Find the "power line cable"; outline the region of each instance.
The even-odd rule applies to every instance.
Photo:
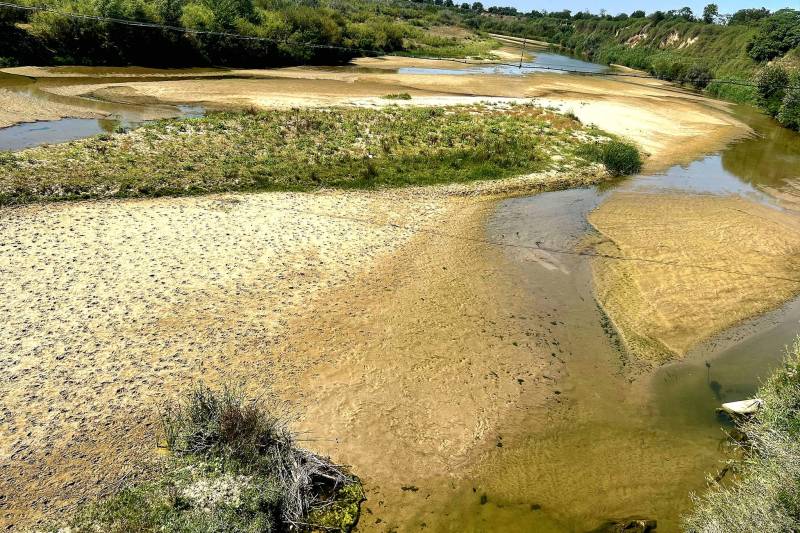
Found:
[[[264,208],[277,211],[359,223],[368,225],[414,231],[440,237],[496,247],[502,247],[550,253],[560,255],[575,256],[581,258],[594,258],[621,261],[654,264],[667,267],[682,268],[690,268],[745,277],[783,281],[800,284],[800,278],[754,273],[721,267],[676,261],[671,261],[642,257],[603,253],[589,250],[580,250],[559,248],[542,244],[537,242],[535,246],[522,243],[513,243],[485,238],[456,235],[436,229],[392,222],[385,223],[360,217],[337,214],[323,213],[311,210],[291,207],[279,207],[271,205]]]

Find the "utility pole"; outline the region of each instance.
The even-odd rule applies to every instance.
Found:
[[[526,37],[524,37],[521,52],[519,66],[520,69],[522,69],[522,65],[524,57],[526,42]]]

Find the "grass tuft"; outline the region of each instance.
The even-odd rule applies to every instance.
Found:
[[[612,141],[595,143],[585,145],[579,153],[588,159],[602,163],[610,173],[615,176],[620,176],[629,175],[637,173],[641,170],[643,164],[639,150],[631,144],[618,140],[610,140]]]
[[[247,401],[241,393],[227,387],[217,392],[202,385],[193,388],[182,400],[165,403],[161,410],[162,426],[168,448],[173,454],[155,480],[127,487],[109,498],[81,510],[68,524],[70,532],[88,531],[127,532],[131,531],[206,532],[228,531],[263,532],[300,530],[351,531],[358,519],[364,493],[358,480],[343,468],[322,457],[299,447],[288,425],[290,419],[279,405]]]

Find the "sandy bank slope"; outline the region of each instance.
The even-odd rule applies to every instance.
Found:
[[[21,122],[31,122],[47,120],[53,120],[66,117],[79,118],[92,118],[104,116],[102,114],[84,109],[79,107],[51,102],[0,88],[0,128],[8,127]]]
[[[598,299],[634,353],[643,358],[657,362],[676,355],[681,356],[692,346],[746,318],[775,308],[800,291],[800,222],[794,217],[778,210],[736,197],[615,193],[590,215],[590,221],[606,239],[597,247],[600,253],[627,258],[647,258],[648,261],[603,259],[594,259],[594,269]]]

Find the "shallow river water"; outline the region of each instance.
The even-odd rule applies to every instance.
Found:
[[[501,253],[508,262],[508,271],[531,298],[531,311],[550,311],[560,322],[553,330],[555,348],[565,364],[557,410],[548,418],[539,413],[522,414],[504,437],[504,447],[490,454],[462,494],[442,529],[534,531],[591,531],[613,520],[638,517],[658,520],[658,531],[678,531],[680,514],[688,510],[690,492],[704,490],[706,474],[716,475],[723,466],[726,421],[714,412],[721,402],[750,398],[763,378],[778,364],[800,330],[800,300],[793,300],[777,311],[750,320],[693,349],[683,360],[644,374],[631,369],[594,298],[589,257],[557,252],[574,250],[593,230],[587,220],[588,213],[617,191],[641,191],[686,194],[733,194],[780,209],[793,204],[796,183],[800,182],[800,137],[750,109],[738,108],[736,114],[755,129],[757,135],[689,164],[672,168],[661,174],[631,177],[609,186],[555,192],[501,201],[486,227],[489,239],[528,247],[508,247]],[[551,251],[535,251],[540,246]]]
[[[121,128],[134,127],[154,118],[185,117],[202,116],[206,110],[199,106],[150,105],[146,106],[112,103],[90,98],[61,95],[45,90],[50,87],[120,81],[131,81],[130,75],[136,73],[136,69],[110,69],[106,74],[94,68],[92,74],[84,73],[78,68],[72,76],[61,78],[57,77],[36,79],[0,72],[0,89],[5,89],[31,96],[39,100],[77,106],[87,110],[107,115],[101,118],[65,118],[18,124],[10,127],[0,128],[0,151],[14,151],[46,144],[59,143],[89,137],[103,133],[109,133]],[[145,72],[136,78],[136,81],[164,81],[177,78],[162,76],[147,78]],[[186,71],[175,71],[184,74],[180,79],[185,79]]]

